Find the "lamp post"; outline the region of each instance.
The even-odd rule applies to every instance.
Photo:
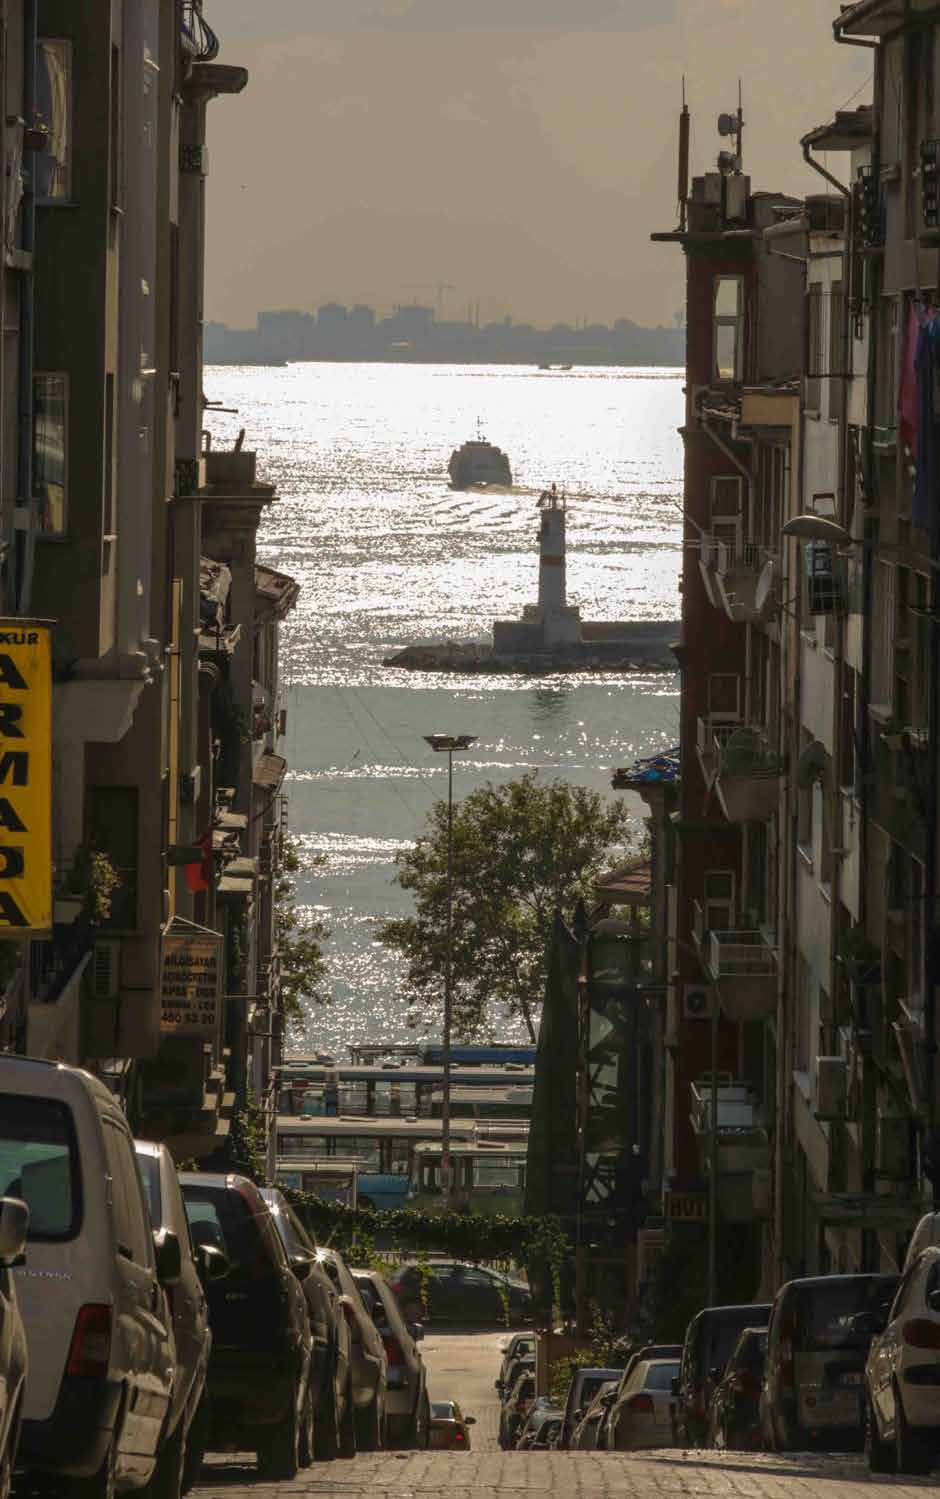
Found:
[[[441,1159],[443,1204],[445,1211],[450,1207],[452,1182],[450,1141],[451,1105],[451,1041],[453,998],[453,757],[455,752],[467,750],[476,742],[477,736],[432,734],[424,736],[426,742],[436,753],[446,753],[448,758],[447,882],[446,909],[445,983],[442,1037],[443,1067],[442,1118],[442,1146]]]

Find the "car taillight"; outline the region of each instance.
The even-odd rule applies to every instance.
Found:
[[[456,1444],[462,1443],[465,1439],[463,1431],[461,1429],[457,1428],[454,1433],[454,1440]]]
[[[635,1412],[650,1413],[654,1413],[654,1403],[651,1395],[644,1393],[638,1393],[629,1399],[626,1403],[628,1409]]]
[[[112,1321],[112,1307],[102,1304],[86,1304],[79,1309],[72,1337],[66,1368],[67,1376],[102,1377],[107,1374],[109,1365]]]
[[[383,1338],[383,1344],[386,1351],[388,1367],[402,1367],[405,1363],[405,1358],[401,1347],[397,1339],[393,1337]]]
[[[908,1346],[921,1349],[935,1349],[940,1348],[940,1325],[924,1318],[917,1318],[902,1324],[901,1333],[902,1341]]]
[[[794,1382],[794,1371],[792,1341],[781,1339],[779,1350],[779,1358],[778,1363],[780,1382],[784,1385],[792,1386]]]

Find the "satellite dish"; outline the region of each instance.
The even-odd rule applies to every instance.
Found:
[[[738,126],[737,116],[729,113],[721,113],[718,118],[718,132],[720,136],[727,137],[736,134]]]
[[[755,612],[763,618],[772,600],[775,580],[775,561],[771,558],[764,565],[757,582],[755,593]]]

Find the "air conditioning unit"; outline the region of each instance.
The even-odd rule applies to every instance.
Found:
[[[120,941],[116,939],[100,939],[94,945],[91,966],[91,984],[94,998],[104,1000],[112,999],[118,996],[120,977]]]
[[[712,990],[706,985],[689,983],[683,987],[682,1006],[682,1020],[705,1020],[710,1019],[712,1014],[713,996]]]
[[[816,1058],[816,1095],[815,1114],[819,1120],[834,1120],[844,1118],[846,1113],[848,1071],[845,1058],[841,1056],[820,1056]]]

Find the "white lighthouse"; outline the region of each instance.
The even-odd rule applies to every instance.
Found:
[[[543,492],[539,500],[541,515],[539,539],[539,570],[538,603],[534,610],[525,612],[541,624],[545,648],[569,645],[579,640],[581,627],[579,609],[566,603],[566,499],[553,483],[550,489]]]

